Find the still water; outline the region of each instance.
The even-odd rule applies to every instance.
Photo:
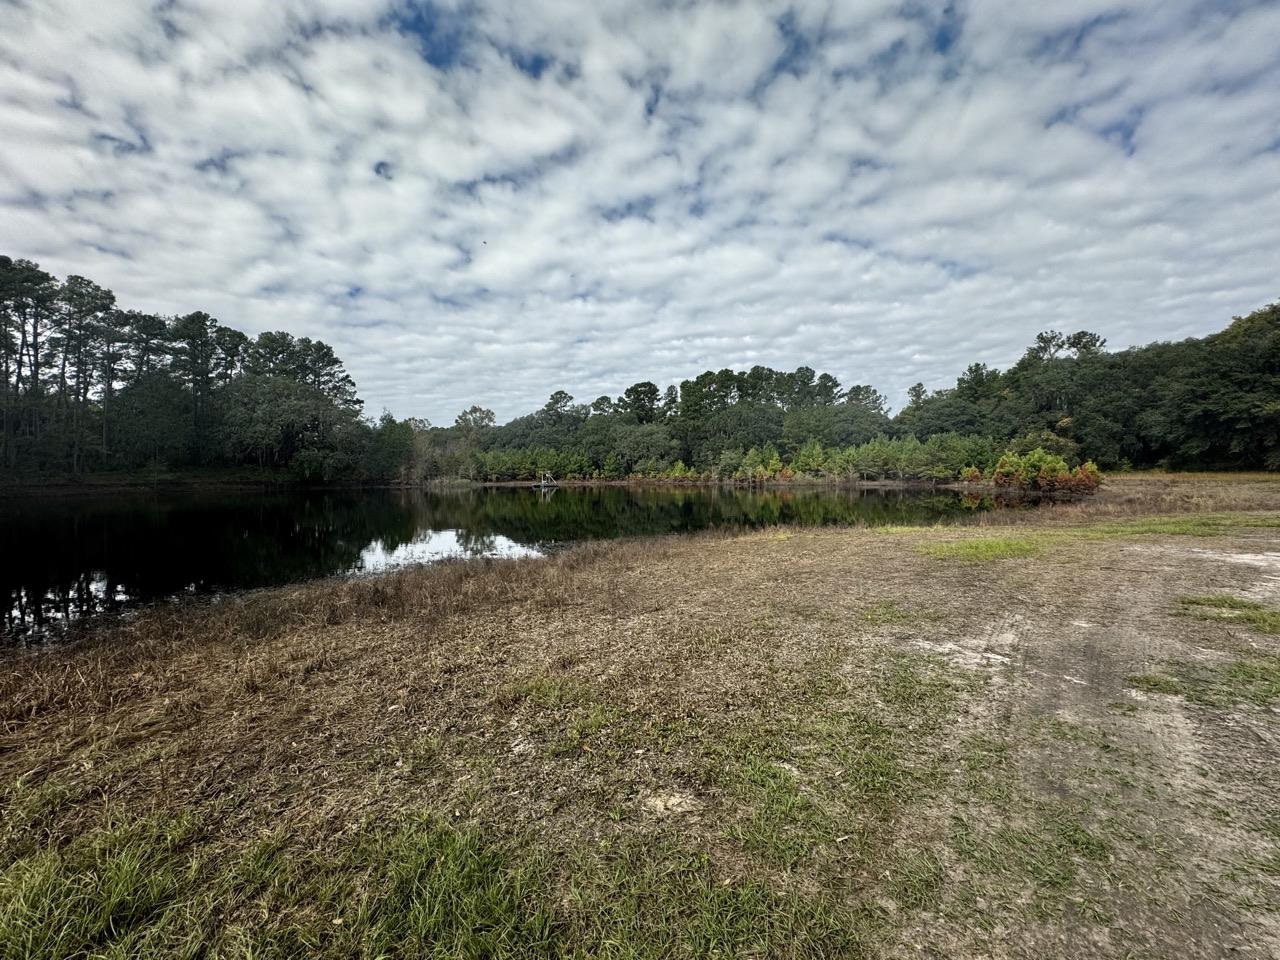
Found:
[[[690,531],[713,527],[754,527],[773,524],[892,524],[960,520],[997,504],[948,492],[832,488],[769,490],[722,488],[602,487],[544,491],[493,487],[449,493],[388,490],[301,492],[176,492],[0,501],[0,641],[21,644],[55,640],[70,623],[87,616],[185,596],[209,595],[335,575],[355,575],[453,558],[536,556],[574,541]]]

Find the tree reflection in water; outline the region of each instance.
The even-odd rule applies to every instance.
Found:
[[[163,493],[0,503],[0,584],[4,634],[11,643],[54,639],[66,624],[87,616],[186,595],[205,595],[460,557],[530,556],[573,541],[779,524],[905,524],[955,520],[1004,505],[990,499],[947,492],[826,488],[777,489],[636,487],[615,486],[542,491],[493,487],[447,493],[387,490],[274,493],[240,492]]]

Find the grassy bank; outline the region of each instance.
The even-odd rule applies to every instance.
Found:
[[[1278,637],[1280,493],[1271,479],[1147,478],[1118,482],[1096,500],[965,528],[783,529],[590,546],[543,560],[456,565],[248,594],[207,607],[156,609],[79,647],[0,662],[0,957],[669,957],[1273,956],[1280,945]]]

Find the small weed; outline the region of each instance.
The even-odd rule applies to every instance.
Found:
[[[1009,747],[1004,740],[991,736],[975,735],[962,740],[960,757],[963,786],[967,794],[987,802],[1007,802],[1012,796]]]
[[[741,769],[739,791],[751,806],[751,816],[744,822],[729,829],[729,836],[747,849],[780,866],[791,867],[810,857],[817,846],[835,835],[831,825],[818,806],[802,792],[796,776],[780,764],[760,758],[753,758]]]
[[[1144,692],[1173,695],[1185,695],[1187,691],[1187,685],[1176,678],[1161,674],[1144,674],[1142,675],[1132,675],[1126,678],[1129,685]]]
[[[935,852],[929,849],[908,847],[897,852],[885,871],[889,894],[902,907],[910,909],[929,909],[936,904],[945,876],[943,864]]]
[[[1053,717],[1046,722],[1046,731],[1057,740],[1091,747],[1105,753],[1117,752],[1118,747],[1105,733],[1095,728]]]

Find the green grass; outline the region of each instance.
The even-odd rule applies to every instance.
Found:
[[[143,821],[101,829],[74,842],[67,850],[44,848],[10,863],[0,874],[0,959],[9,960],[71,957],[91,954],[123,957],[143,954],[152,940],[163,939],[174,945],[189,938],[175,932],[183,891],[190,888],[194,864],[182,853],[191,835],[191,823],[182,819]]]
[[[1257,529],[1270,529],[1280,527],[1280,515],[1267,513],[1261,514],[1236,513],[1232,514],[1194,514],[1101,522],[1080,529],[1081,535],[1089,537],[1120,538],[1154,535],[1197,536],[1203,537],[1227,535],[1240,530]]]
[[[1120,749],[1099,730],[1053,717],[1028,719],[996,732],[969,735],[957,745],[957,779],[948,838],[951,881],[938,913],[976,930],[1014,929],[1034,922],[1077,923],[1084,918],[1104,925],[1114,921],[1115,892],[1141,890],[1156,903],[1162,896],[1164,854],[1146,846],[1147,830],[1133,806],[1115,803],[1113,796],[1090,779],[1077,781],[1064,772],[1129,770],[1130,765]],[[1085,753],[1075,760],[1050,760],[1038,750],[1032,768],[1023,767],[1029,755],[1027,745],[1039,741]],[[1047,775],[1052,786],[1047,792],[1039,777]]]
[[[1280,701],[1280,656],[1253,652],[1218,664],[1205,664],[1177,661],[1167,664],[1164,670],[1127,677],[1128,683],[1135,688],[1150,693],[1180,696],[1192,702],[1208,706],[1221,707],[1244,702],[1267,707]],[[1180,614],[1212,621],[1232,623],[1265,634],[1280,634],[1280,613],[1254,601],[1227,594],[1181,596],[1178,601]]]
[[[1271,610],[1261,603],[1225,594],[1216,595],[1188,596],[1178,599],[1182,612],[1204,619],[1239,623],[1258,632],[1273,635],[1280,634],[1280,611]]]
[[[1092,539],[1123,539],[1162,535],[1185,536],[1222,536],[1246,530],[1280,528],[1280,515],[1237,513],[1233,514],[1195,514],[1101,522],[1069,529],[1039,531],[1034,534],[989,536],[921,543],[916,547],[919,552],[929,557],[961,563],[980,563],[1037,556],[1054,545]]]
[[[1179,662],[1169,664],[1166,672],[1129,676],[1126,681],[1132,686],[1145,692],[1180,696],[1192,702],[1208,706],[1223,707],[1239,703],[1250,703],[1265,707],[1280,701],[1280,656],[1261,655],[1235,659],[1221,665],[1208,666]]]
[[[852,864],[895,863],[908,852],[884,846],[900,813],[935,790],[940,753],[926,746],[944,730],[962,697],[982,682],[981,678],[952,668],[939,658],[900,654],[885,658],[870,678],[871,699],[854,703],[794,701],[795,712],[777,716],[773,725],[737,730],[723,741],[721,767],[713,776],[736,796],[743,814],[728,825],[726,835],[745,850],[771,865],[790,869],[804,863],[822,865],[839,859],[846,874]],[[811,682],[827,696],[839,696],[840,684],[832,678],[817,677]],[[920,874],[919,863],[901,867],[905,873]],[[918,860],[928,854],[919,850],[908,858]]]
[[[393,957],[473,958],[735,956],[858,957],[881,920],[872,907],[840,901],[823,892],[793,893],[761,879],[732,879],[706,854],[673,837],[615,842],[559,852],[426,816],[370,827],[351,837],[308,836],[305,849],[285,846],[282,837],[266,838],[234,854],[205,847],[190,821],[143,818],[85,834],[62,849],[45,849],[8,864],[0,875],[0,959],[35,960],[74,957],[149,958],[224,956],[264,958]]]
[[[689,789],[716,807],[720,819],[690,832],[684,815],[633,816],[625,799],[605,817],[611,826],[565,840],[550,832],[419,811],[337,830],[320,822],[281,827],[247,838],[215,821],[183,816],[64,818],[83,810],[82,800],[54,785],[12,788],[0,798],[6,814],[0,840],[0,959],[214,957],[295,958],[431,956],[437,958],[873,957],[879,955],[905,910],[934,909],[947,881],[943,848],[932,839],[905,840],[900,832],[914,806],[939,788],[937,738],[954,718],[963,695],[982,681],[931,656],[895,655],[865,661],[855,681],[823,660],[770,693],[770,706],[745,718],[692,712],[656,723],[654,733],[702,746],[688,758]],[[644,717],[628,717],[583,683],[538,673],[502,691],[501,703],[546,719],[541,742],[552,746],[562,734],[578,750],[633,758],[637,744],[654,749]],[[436,746],[424,737],[423,764],[436,764]]]
[[[1039,555],[1047,544],[1044,536],[999,536],[920,544],[918,550],[929,557],[963,563],[984,563],[998,560],[1030,557]]]
[[[1105,863],[1111,851],[1111,842],[1103,835],[1087,828],[1081,822],[1081,811],[1060,803],[1042,805],[1027,825],[1000,824],[994,827],[979,827],[961,817],[954,821],[953,843],[964,858],[987,872],[1028,882],[1041,894],[1069,889],[1074,885],[1082,862]]]

